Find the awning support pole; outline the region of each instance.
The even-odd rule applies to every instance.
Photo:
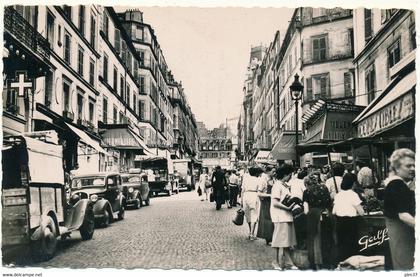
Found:
[[[370,143],[368,144],[369,150],[370,162],[369,162],[372,172],[372,177],[371,175],[372,180],[372,184],[374,185],[375,192],[377,188],[376,184],[375,179],[376,172],[375,167],[375,166],[373,162],[372,151],[372,144]]]
[[[327,148],[328,162],[328,163],[331,168],[332,164],[331,157],[330,149],[328,148]]]
[[[352,161],[352,166],[355,173],[356,171],[356,163],[355,150],[354,145],[355,144],[351,143],[351,147]]]

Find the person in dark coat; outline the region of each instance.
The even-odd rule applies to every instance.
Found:
[[[390,166],[392,170],[392,175],[386,181],[386,186],[384,198],[384,212],[389,238],[389,243],[391,254],[393,270],[412,270],[414,266],[414,259],[416,239],[415,238],[415,213],[416,208],[415,193],[413,189],[410,189],[411,185],[415,178],[415,154],[411,149],[402,148],[394,151],[390,158]]]
[[[212,180],[211,178],[212,184],[213,192],[216,205],[216,210],[220,210],[220,209],[222,205],[225,201],[225,193],[227,185],[226,179],[225,177],[225,173],[222,171],[220,166],[216,166],[215,171],[212,176]]]

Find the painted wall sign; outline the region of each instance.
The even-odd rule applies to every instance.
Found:
[[[359,239],[358,243],[361,247],[362,248],[358,252],[362,252],[367,249],[372,247],[382,245],[385,241],[389,240],[388,231],[387,227],[386,229],[378,230],[376,234],[372,235],[371,236],[367,235],[364,236]]]
[[[396,99],[392,102],[387,105],[380,110],[361,121],[358,125],[358,137],[368,137],[373,136],[382,131],[389,128],[396,126],[402,122],[414,116],[414,99],[412,91]]]

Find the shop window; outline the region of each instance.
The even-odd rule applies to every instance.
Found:
[[[400,39],[399,39],[391,45],[388,49],[388,64],[389,68],[391,68],[400,61],[401,57],[400,46]]]
[[[312,51],[313,57],[312,55],[313,61],[313,62],[317,62],[324,61],[327,59],[327,53],[328,49],[327,42],[327,35],[324,35],[320,36],[312,37]]]
[[[365,72],[365,76],[366,92],[368,96],[368,104],[372,102],[376,95],[376,81],[375,68],[374,63],[367,68]]]

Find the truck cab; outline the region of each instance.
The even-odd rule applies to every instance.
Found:
[[[54,255],[58,237],[66,238],[72,231],[79,230],[83,240],[87,240],[92,238],[94,231],[94,220],[92,207],[87,199],[72,203],[67,202],[66,191],[64,181],[65,174],[63,169],[62,146],[57,144],[58,140],[49,139],[58,135],[53,131],[49,131],[48,135],[38,138],[33,138],[30,133],[22,136],[11,136],[3,138],[2,158],[2,249],[5,254],[10,250],[20,248],[24,250],[31,249],[33,258],[37,260],[48,260]]]

